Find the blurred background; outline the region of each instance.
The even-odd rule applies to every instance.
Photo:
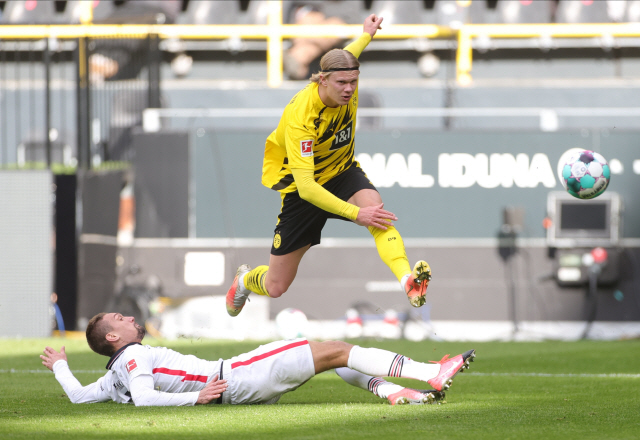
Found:
[[[197,336],[242,339],[305,334],[311,337],[394,337],[457,339],[619,338],[640,336],[640,50],[640,1],[532,0],[168,1],[12,1],[0,2],[0,336],[46,336],[56,332],[83,331],[89,318],[103,310],[135,315],[157,337]],[[344,222],[328,222],[322,244],[306,254],[291,289],[280,299],[253,298],[238,318],[228,318],[222,302],[239,264],[266,264],[280,204],[278,194],[260,185],[264,140],[276,126],[285,105],[319,67],[319,57],[332,47],[343,47],[361,34],[364,18],[373,13],[384,17],[383,27],[361,56],[356,156],[394,214],[411,262],[425,258],[434,270],[425,307],[412,310],[394,277],[382,262],[367,231]],[[566,194],[557,169],[574,149],[595,150],[608,160],[612,174],[609,189],[599,198],[583,202]]]

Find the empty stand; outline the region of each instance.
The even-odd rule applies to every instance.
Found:
[[[625,17],[625,21],[630,22],[640,22],[640,0],[635,0],[626,2]]]
[[[443,26],[447,26],[453,29],[457,29],[464,24],[468,23],[469,19],[469,6],[472,2],[460,2],[453,0],[438,0],[435,5],[437,16],[437,24]]]
[[[53,1],[19,1],[15,0],[6,2],[2,15],[0,18],[0,23],[5,24],[40,24],[55,23],[60,19],[61,15],[56,13],[55,4]]]
[[[436,24],[438,21],[438,13],[436,9],[429,9],[425,8],[425,3],[421,0],[396,1],[390,0],[375,0],[371,2],[371,6],[368,12],[384,17],[383,25],[400,24]]]
[[[82,2],[79,0],[66,1],[66,6],[62,14],[61,23],[76,24],[80,23],[80,20],[82,8]],[[115,7],[115,6],[112,0],[95,0],[91,2],[92,12],[92,21],[100,21],[111,15]]]
[[[605,23],[615,21],[609,16],[608,5],[608,1],[578,0],[560,0],[555,13],[555,21],[558,23]]]
[[[555,0],[500,0],[496,2],[473,1],[469,8],[470,22],[476,24],[487,24],[491,23],[504,24],[533,23],[550,23],[556,3]]]
[[[243,7],[243,3],[239,1],[215,1],[193,0],[188,3],[186,11],[178,18],[178,24],[196,24],[200,25],[207,24],[267,24],[267,19],[268,3],[264,0],[250,0],[246,8]]]

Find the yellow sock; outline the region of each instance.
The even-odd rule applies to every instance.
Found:
[[[397,278],[400,283],[404,275],[411,272],[411,268],[405,250],[403,240],[399,233],[394,226],[389,226],[386,231],[372,226],[368,228],[375,240],[376,246],[382,260],[391,270]]]
[[[246,288],[255,293],[261,295],[265,296],[269,296],[269,293],[267,292],[265,284],[266,276],[269,266],[265,265],[261,265],[256,267],[245,275],[243,281]]]

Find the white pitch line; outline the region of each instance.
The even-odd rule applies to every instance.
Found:
[[[640,378],[640,374],[613,373],[605,374],[577,373],[501,373],[492,373],[470,372],[465,374],[477,376],[514,376],[537,377],[553,377],[564,378],[568,377],[583,378]]]
[[[466,375],[480,376],[498,376],[503,377],[514,376],[537,377],[553,377],[564,378],[568,377],[579,378],[640,378],[640,374],[616,373],[602,374],[580,373],[514,373],[493,373],[469,372],[464,374]],[[52,373],[48,370],[29,370],[3,369],[0,372],[1,373],[36,374],[41,373]],[[105,370],[72,370],[72,373],[83,373],[100,374],[105,372]]]

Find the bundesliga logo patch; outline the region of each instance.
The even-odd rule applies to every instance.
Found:
[[[302,140],[304,141],[300,141],[301,151],[301,156],[304,157],[308,157],[313,156],[313,145],[314,141],[312,140]]]
[[[129,374],[137,368],[137,365],[135,359],[131,359],[126,365],[127,372],[129,373]]]

